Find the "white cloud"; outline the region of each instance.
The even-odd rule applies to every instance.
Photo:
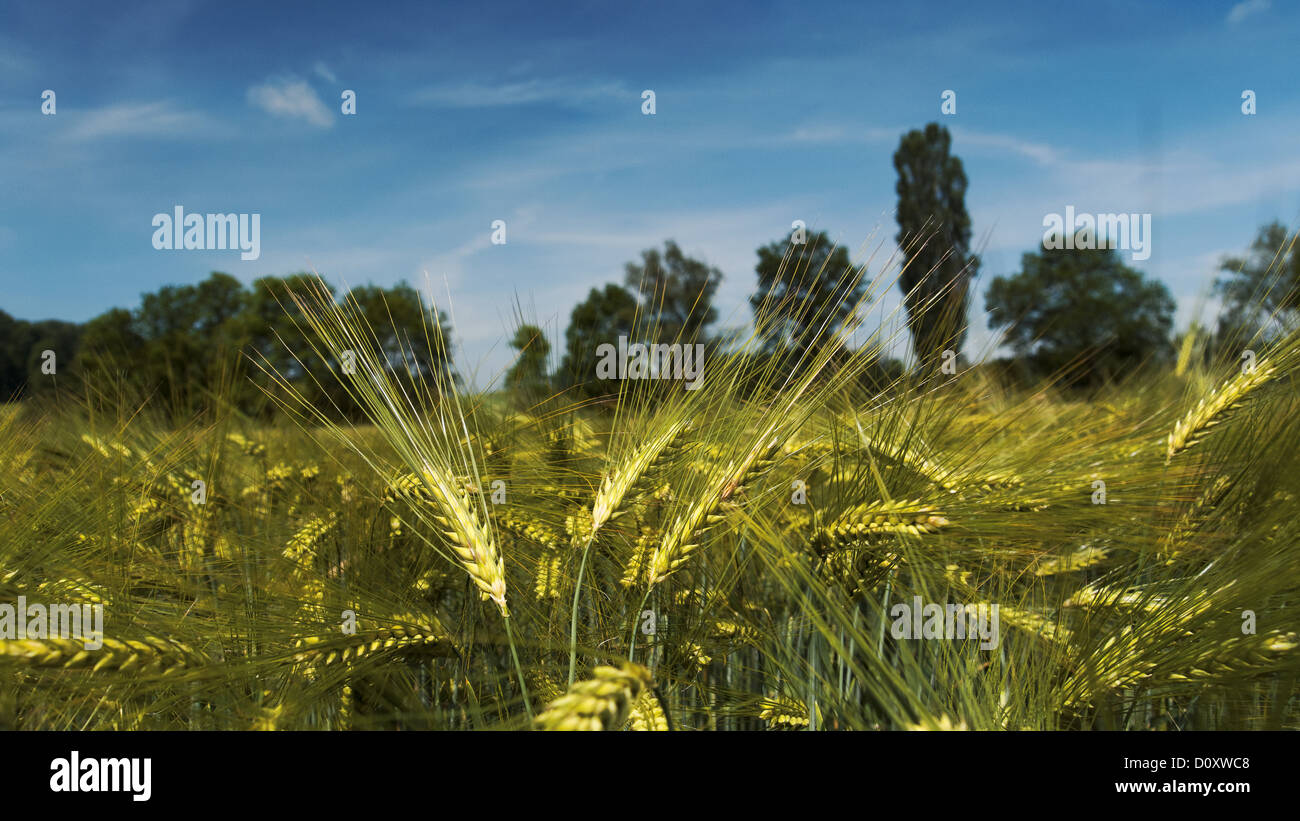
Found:
[[[120,103],[82,113],[60,109],[60,117],[68,117],[73,123],[62,137],[74,141],[89,141],[102,138],[124,136],[171,137],[216,132],[217,126],[201,113],[178,109],[168,102],[145,103]]]
[[[1228,14],[1226,19],[1229,24],[1238,24],[1249,17],[1261,12],[1266,11],[1271,7],[1271,0],[1243,0],[1232,7]]]
[[[954,129],[954,147],[959,148],[963,145],[981,146],[1009,151],[1026,157],[1041,165],[1048,165],[1056,162],[1059,156],[1058,152],[1048,145],[1034,142],[1007,135],[971,132],[964,129]]]
[[[773,138],[762,137],[755,144],[848,144],[853,143],[896,142],[911,129],[907,127],[867,127],[830,124],[808,124]],[[1051,164],[1059,160],[1061,154],[1050,146],[1010,135],[973,132],[965,129],[953,128],[954,147],[959,153],[962,146],[977,146],[1019,154],[1041,165]]]
[[[1202,212],[1254,202],[1265,196],[1291,193],[1300,190],[1300,160],[1282,160],[1263,167],[1244,167],[1234,160],[1227,161],[1208,154],[1188,150],[1170,153],[1156,160],[1141,159],[1092,161],[1062,164],[1060,179],[1076,191],[1076,201],[1121,204],[1134,201],[1134,181],[1139,181],[1144,203],[1164,217]]]
[[[599,99],[613,99],[623,97],[639,100],[637,96],[618,83],[608,82],[591,83],[560,79],[532,79],[527,81],[494,85],[474,83],[433,87],[416,92],[409,100],[414,104],[458,108],[476,108],[509,106],[544,102],[571,103],[584,103]]]
[[[323,79],[331,83],[337,83],[337,78],[333,71],[322,61],[317,61],[313,67],[313,72]]]
[[[293,119],[301,119],[317,127],[328,128],[333,125],[333,118],[329,110],[306,81],[293,79],[275,79],[258,86],[251,87],[247,94],[249,102],[275,116]]]
[[[492,247],[490,229],[485,229],[480,232],[472,234],[471,238],[457,247],[437,255],[422,266],[422,271],[428,272],[438,277],[440,281],[444,279],[449,283],[449,287],[458,287],[466,275],[463,265],[464,261],[477,254]],[[507,233],[511,222],[507,219]]]
[[[813,125],[799,127],[789,134],[785,139],[790,142],[801,143],[832,143],[845,141],[849,137],[846,129],[839,126],[825,125],[819,126]]]

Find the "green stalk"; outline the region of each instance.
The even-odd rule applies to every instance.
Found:
[[[529,694],[523,674],[510,624],[511,619],[508,615],[503,617],[506,630],[507,638],[521,690],[524,708],[530,722],[533,718],[533,712],[531,708]]]
[[[568,686],[572,687],[575,680],[576,670],[577,623],[579,600],[585,568],[594,537],[594,535],[586,541],[575,584],[575,589],[571,613],[568,680]]]

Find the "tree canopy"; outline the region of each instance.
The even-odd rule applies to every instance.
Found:
[[[723,276],[719,269],[685,255],[673,240],[666,240],[663,254],[654,248],[643,251],[641,261],[627,263],[625,270],[625,285],[638,299],[644,326],[653,329],[654,342],[705,342],[706,329],[717,320],[717,311],[711,303]]]
[[[1225,275],[1216,280],[1216,291],[1222,298],[1218,335],[1221,344],[1247,340],[1258,334],[1268,338],[1284,333],[1300,321],[1300,252],[1295,234],[1289,235],[1282,223],[1275,221],[1261,227],[1245,256],[1223,258],[1219,269]]]
[[[1162,360],[1170,354],[1170,338],[1175,304],[1166,287],[1124,264],[1114,250],[1075,248],[1023,254],[1020,272],[1011,276],[994,278],[985,294],[989,328],[1006,330],[1006,341],[1032,372],[1040,376],[1058,375],[1069,385],[1090,385],[1120,375],[1148,360]]]
[[[0,401],[27,396],[54,388],[61,376],[67,381],[68,368],[78,350],[84,330],[83,325],[57,320],[45,320],[33,322],[17,319],[0,310]],[[54,352],[54,374],[42,373],[42,367],[46,360],[44,351]]]
[[[286,377],[300,394],[325,412],[354,418],[360,412],[337,380],[329,376],[341,367],[331,352],[320,350],[289,293],[316,283],[313,274],[260,278],[247,288],[228,274],[216,272],[197,284],[166,286],[143,296],[136,310],[112,309],[88,322],[72,371],[92,387],[109,376],[132,385],[144,395],[159,398],[174,414],[189,415],[207,406],[210,386],[229,383],[239,408],[250,413],[271,413],[264,391],[274,391],[273,381],[254,362],[260,362]],[[391,287],[361,286],[344,295],[355,302],[374,334],[389,369],[406,380],[452,370],[447,348],[429,343],[448,333],[446,317],[423,306],[414,288],[403,282]]]
[[[898,232],[896,240],[907,261],[899,280],[915,354],[924,367],[933,366],[944,349],[960,353],[965,337],[969,283],[980,263],[970,252],[971,222],[964,203],[968,182],[960,159],[951,154],[951,137],[946,128],[931,122],[922,130],[912,130],[902,137],[892,160],[898,176],[896,187]]]
[[[807,232],[801,238],[795,230],[786,238],[757,249],[757,287],[749,301],[755,317],[755,331],[767,353],[784,351],[801,355],[826,342],[852,316],[864,297],[866,286],[861,280],[848,277],[853,268],[846,249],[835,245],[825,232]]]
[[[591,288],[587,298],[573,309],[565,335],[566,349],[560,368],[560,380],[563,385],[576,388],[590,396],[602,396],[617,393],[618,387],[612,380],[597,380],[598,349],[601,344],[617,344],[619,336],[631,337],[635,329],[638,315],[637,299],[626,289],[614,283],[607,283],[603,289]]]
[[[514,363],[507,372],[505,382],[508,389],[517,391],[535,400],[540,399],[548,387],[548,364],[550,352],[550,344],[541,328],[530,324],[522,324],[508,344],[519,353]]]

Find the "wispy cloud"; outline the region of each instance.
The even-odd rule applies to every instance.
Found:
[[[828,143],[843,142],[849,138],[848,129],[841,126],[822,125],[820,126],[805,126],[799,127],[785,137],[785,141],[796,143]]]
[[[333,71],[322,61],[317,61],[314,65],[312,71],[318,76],[331,83],[337,83],[337,78]]]
[[[216,126],[207,116],[199,112],[179,109],[169,101],[143,103],[119,103],[81,113],[60,108],[59,118],[68,117],[72,124],[63,136],[67,140],[83,142],[105,138],[128,136],[153,137],[177,137],[216,132]]]
[[[549,78],[491,85],[476,83],[438,86],[419,90],[410,96],[412,104],[454,108],[479,108],[521,105],[549,102],[564,104],[584,104],[592,101],[637,96],[619,82],[587,82],[558,78]]]
[[[263,84],[249,88],[247,96],[250,103],[277,117],[303,120],[317,127],[328,128],[333,125],[333,118],[329,110],[309,84],[302,80],[287,78],[269,80]]]
[[[1268,10],[1271,6],[1271,0],[1243,0],[1232,7],[1226,18],[1227,23],[1235,25],[1254,15]]]
[[[971,132],[964,129],[954,129],[954,143],[959,146],[971,145],[1003,150],[1022,155],[1041,165],[1049,165],[1057,162],[1060,158],[1059,152],[1048,145],[1004,134]]]
[[[792,131],[773,137],[759,139],[759,144],[795,145],[799,144],[820,145],[858,143],[870,143],[899,140],[909,129],[901,126],[893,128],[873,126],[859,127],[834,124],[810,124],[797,127]],[[1006,134],[973,132],[966,129],[954,128],[953,135],[956,150],[960,153],[963,147],[974,146],[1018,154],[1041,165],[1055,164],[1062,159],[1061,153],[1049,145]]]
[[[906,130],[901,128],[860,127],[831,124],[808,124],[796,128],[792,131],[776,137],[772,142],[779,144],[826,144],[872,142],[898,139]]]

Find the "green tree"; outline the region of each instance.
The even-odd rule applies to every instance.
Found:
[[[373,285],[359,286],[350,290],[343,300],[353,304],[361,313],[390,375],[412,396],[417,391],[434,396],[440,395],[460,378],[454,369],[450,321],[444,311],[436,312],[420,298],[418,291],[403,280],[388,288]],[[359,418],[363,411],[347,394],[337,379],[323,380],[335,404],[350,418]],[[337,373],[340,364],[335,362],[330,364]]]
[[[1225,257],[1220,263],[1220,270],[1227,275],[1216,280],[1216,291],[1222,298],[1222,308],[1219,318],[1218,337],[1220,345],[1230,345],[1248,340],[1259,334],[1266,338],[1282,334],[1300,322],[1300,253],[1295,235],[1288,236],[1288,230],[1279,222],[1275,221],[1261,227],[1245,257]]]
[[[213,388],[222,388],[246,413],[268,416],[277,406],[267,398],[281,390],[262,367],[285,376],[298,394],[328,415],[356,418],[361,412],[339,379],[341,352],[325,350],[314,337],[291,294],[318,287],[317,277],[307,274],[260,278],[249,289],[227,274],[215,272],[197,285],[166,286],[143,296],[137,310],[113,309],[95,318],[86,327],[75,370],[85,379],[112,377],[112,384],[126,382],[143,395],[157,397],[180,419],[206,408]],[[446,315],[424,306],[414,288],[404,282],[391,287],[360,286],[347,295],[369,326],[388,369],[413,389],[418,379],[421,388],[440,391],[442,378],[457,379],[446,341],[450,331]]]
[[[27,388],[29,393],[42,393],[50,391],[61,384],[68,385],[74,372],[70,366],[74,363],[84,329],[80,324],[57,320],[44,320],[29,324],[27,364]],[[44,351],[54,352],[55,375],[43,373]],[[61,383],[58,378],[61,374],[64,378]]]
[[[30,324],[19,320],[0,309],[0,403],[20,396],[26,383],[27,371],[27,355],[30,350]]]
[[[132,366],[169,405],[172,410],[181,414],[192,413],[206,405],[205,390],[242,372],[243,364],[237,356],[243,336],[234,332],[231,322],[245,310],[247,295],[241,283],[227,274],[214,272],[205,280],[193,285],[170,285],[143,295],[138,309],[134,312],[133,331],[143,342],[131,356]]]
[[[1037,376],[1059,375],[1068,385],[1092,385],[1135,368],[1146,360],[1163,360],[1172,352],[1169,339],[1175,303],[1164,285],[1123,264],[1115,250],[1075,248],[1023,254],[1020,272],[1012,276],[994,278],[985,295],[989,329],[1006,329],[1006,341],[1031,372]]]
[[[450,322],[445,312],[435,310],[424,303],[416,289],[403,281],[387,288],[373,285],[359,286],[349,291],[345,299],[353,302],[360,310],[373,333],[390,371],[424,379],[434,378],[441,379],[456,378],[450,346],[452,342]]]
[[[116,382],[125,379],[131,382],[132,371],[139,363],[145,340],[138,331],[133,314],[129,309],[113,308],[87,321],[75,365],[76,370],[83,380],[89,380],[94,387],[104,378],[113,377]]]
[[[17,319],[0,310],[0,402],[46,392],[60,386],[70,385],[76,371],[71,366],[79,349],[84,326],[58,320],[47,320],[32,322]],[[56,372],[52,375],[41,372],[46,359],[43,355],[46,350],[54,352]]]
[[[638,305],[634,296],[621,286],[610,282],[602,289],[592,288],[586,300],[574,308],[565,336],[566,350],[560,369],[561,379],[567,386],[575,387],[590,396],[603,396],[617,393],[618,385],[611,380],[597,380],[596,371],[598,362],[597,349],[603,343],[617,345],[619,336],[631,337],[635,330],[638,314]]]
[[[847,276],[853,268],[846,250],[833,244],[825,232],[807,233],[802,238],[793,232],[785,239],[757,249],[757,288],[749,301],[755,317],[756,332],[766,353],[789,352],[800,355],[826,342],[852,315],[863,298],[866,285],[860,278]]]
[[[73,367],[76,376],[93,395],[118,387],[127,387],[133,397],[152,397],[177,414],[189,413],[200,401],[197,386],[207,386],[217,362],[227,357],[205,344],[199,325],[202,314],[198,286],[166,286],[156,292],[142,295],[141,306],[134,311],[113,308],[87,322]]]
[[[654,329],[652,342],[706,342],[706,329],[717,320],[717,311],[711,303],[723,276],[717,268],[685,255],[673,240],[667,240],[662,255],[656,248],[642,251],[640,263],[628,262],[625,269],[625,285],[637,296],[646,327]]]
[[[525,398],[533,401],[546,391],[548,384],[547,373],[550,345],[542,329],[534,325],[524,324],[519,327],[510,342],[510,346],[520,353],[506,375],[506,385],[509,389],[520,392]]]
[[[896,187],[898,233],[895,238],[907,261],[899,280],[916,358],[925,368],[936,366],[944,349],[960,353],[965,338],[969,283],[978,268],[979,259],[970,253],[971,222],[964,203],[968,182],[960,159],[951,154],[951,137],[946,128],[931,122],[922,130],[912,130],[903,136],[892,160],[898,176]]]
[[[230,322],[232,338],[243,340],[239,350],[256,365],[248,368],[249,389],[241,393],[241,402],[247,412],[259,412],[264,416],[274,413],[274,407],[261,401],[260,396],[278,396],[278,389],[266,370],[281,374],[304,399],[323,409],[330,409],[347,395],[336,380],[328,376],[340,366],[310,334],[309,327],[300,309],[291,297],[291,293],[317,287],[315,275],[298,272],[284,277],[270,276],[256,279],[250,287],[244,310]],[[333,296],[335,289],[326,283],[326,290]]]

